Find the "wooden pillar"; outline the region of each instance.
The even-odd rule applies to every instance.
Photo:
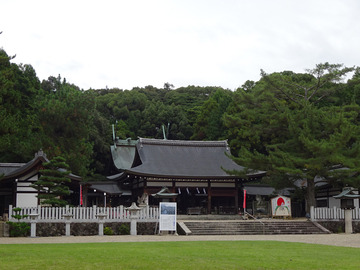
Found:
[[[141,179],[143,183],[143,195],[144,193],[148,194],[147,183],[147,181],[145,177],[142,177]]]
[[[88,205],[88,192],[89,186],[88,184],[84,184],[82,187],[82,191],[83,203],[83,207],[87,207]]]
[[[172,182],[172,191],[170,192],[175,193],[176,193],[176,183],[174,179]],[[177,202],[177,197],[175,197],[173,198],[172,199],[173,202]]]
[[[212,196],[211,183],[210,179],[209,181],[208,179],[208,202],[207,209],[208,207],[207,212],[209,214],[211,214],[211,208],[212,204],[211,200]]]
[[[143,179],[143,183],[144,193],[146,189],[147,191],[147,178],[145,177],[141,178]]]
[[[12,195],[13,193],[12,203],[13,207],[17,207],[17,180],[18,182],[17,178],[16,180],[14,180],[13,186],[12,188],[13,190]]]
[[[239,188],[238,181],[239,180],[235,179],[235,213],[233,214],[237,214],[239,211]]]

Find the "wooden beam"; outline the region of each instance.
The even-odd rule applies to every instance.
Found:
[[[208,180],[208,198],[207,213],[210,214],[211,214],[211,209],[212,203],[211,201],[212,197],[211,182],[212,181]]]

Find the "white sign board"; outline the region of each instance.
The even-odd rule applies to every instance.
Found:
[[[291,218],[291,199],[288,197],[282,196],[278,196],[276,197],[271,199],[272,211],[272,216],[290,216]]]
[[[160,218],[159,225],[159,230],[162,231],[176,231],[176,222],[177,204],[174,202],[160,202],[160,215],[159,220]]]

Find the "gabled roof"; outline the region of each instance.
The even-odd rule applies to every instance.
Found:
[[[137,145],[138,164],[142,164],[125,171],[129,174],[151,177],[178,178],[216,179],[237,178],[228,174],[223,170],[244,170],[244,167],[238,165],[225,154],[230,155],[230,150],[226,141],[193,141],[171,140],[164,140],[140,138]],[[264,172],[260,172],[253,175],[259,174]]]
[[[360,195],[355,193],[354,194],[355,189],[350,187],[345,187],[340,194],[333,196],[334,198],[339,199],[353,199],[360,198]]]
[[[38,168],[41,164],[45,162],[50,162],[47,158],[45,153],[41,150],[36,153],[35,152],[35,157],[30,161],[27,163],[0,163],[0,176],[3,175],[3,176],[0,180],[14,179],[22,176],[27,174],[33,170],[38,169]],[[71,173],[67,176],[71,179],[77,181],[81,181],[81,177]],[[60,168],[59,170],[65,170]]]
[[[0,176],[3,175],[8,175],[19,169],[21,167],[25,165],[27,163],[0,163]]]
[[[132,195],[131,191],[121,189],[118,184],[111,181],[112,182],[108,182],[102,181],[104,182],[89,182],[91,188],[95,189],[99,191],[104,192],[110,195],[128,195],[128,196]]]
[[[49,162],[44,152],[40,150],[35,155],[34,159],[33,159],[27,163],[1,163],[0,166],[0,175],[4,174],[3,180],[12,178],[16,178],[26,174],[33,169],[44,162]]]
[[[157,198],[175,198],[180,194],[175,193],[171,193],[167,187],[163,187],[160,191],[154,194],[150,194],[154,197]]]

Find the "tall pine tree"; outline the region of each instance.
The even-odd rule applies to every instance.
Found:
[[[359,106],[355,104],[341,107],[336,107],[331,103],[334,92],[344,88],[344,84],[338,81],[352,69],[344,68],[340,65],[331,65],[327,63],[318,65],[306,74],[297,74],[290,72],[279,73],[268,75],[263,72],[263,78],[250,91],[242,89],[238,91],[235,102],[229,108],[225,121],[232,139],[230,145],[238,149],[235,159],[238,163],[254,169],[266,170],[271,184],[278,188],[289,187],[296,182],[302,181],[306,187],[306,212],[315,204],[315,182],[317,178],[327,182],[340,183],[350,179],[359,168],[360,153],[358,140],[360,133],[358,125],[359,113]]]

